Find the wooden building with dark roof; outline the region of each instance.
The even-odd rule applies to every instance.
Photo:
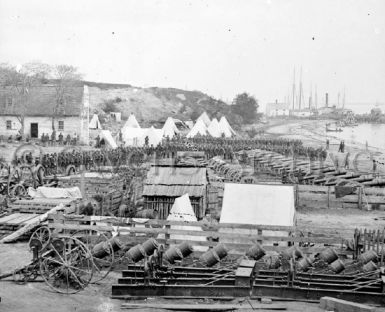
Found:
[[[206,208],[207,186],[208,182],[207,177],[207,170],[203,167],[179,167],[175,166],[171,167],[155,166],[149,170],[147,177],[144,183],[143,193],[144,201],[144,209],[150,209],[155,211],[159,219],[167,219],[169,213],[176,198],[188,193],[194,211],[197,218],[199,220],[203,218],[206,212]]]
[[[65,137],[68,133],[72,137],[74,134],[81,135],[81,115],[83,111],[83,100],[84,86],[73,86],[66,96],[59,112],[54,113],[56,104],[56,90],[54,85],[45,84],[43,85],[34,87],[29,90],[27,95],[23,96],[17,93],[13,87],[0,87],[0,135],[7,136],[13,136],[17,135],[22,127],[21,120],[24,116],[24,130],[23,134],[32,138],[40,138],[43,133],[50,135],[52,132],[52,121],[54,116],[55,129],[58,136],[61,132]]]

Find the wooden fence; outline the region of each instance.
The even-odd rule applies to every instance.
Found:
[[[290,245],[298,245],[305,254],[312,254],[322,251],[328,246],[333,246],[339,254],[349,255],[353,256],[353,252],[346,249],[345,244],[346,240],[354,240],[354,230],[336,228],[320,227],[316,228],[303,226],[299,227],[237,224],[216,224],[201,222],[188,222],[160,220],[135,220],[127,218],[114,218],[110,217],[65,215],[60,213],[49,215],[49,226],[56,233],[65,233],[77,231],[84,231],[119,232],[120,239],[124,242],[132,245],[144,242],[150,237],[154,237],[161,243],[166,245],[177,244],[187,240],[194,246],[201,246],[212,247],[220,243],[224,243],[232,254],[243,254],[253,245],[257,242],[261,243],[267,251],[274,251],[279,252],[286,249]]]
[[[359,187],[354,194],[344,196],[340,198],[336,198],[335,190],[334,186],[297,185],[296,185],[295,187],[297,204],[298,207],[321,208],[355,208],[368,210],[375,209],[385,209],[385,188],[365,188]]]

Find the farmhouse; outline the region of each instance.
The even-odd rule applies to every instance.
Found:
[[[69,134],[71,137],[76,134],[80,136],[86,131],[82,131],[82,127],[83,99],[84,91],[87,87],[79,86],[73,87],[64,98],[64,103],[57,108],[57,99],[55,86],[48,84],[31,88],[25,96],[18,94],[13,87],[6,87],[0,88],[0,135],[8,137],[17,135],[21,131],[23,135],[32,138],[40,138],[42,134],[46,134],[51,135],[54,125],[57,137],[61,132],[64,137]],[[55,114],[55,108],[58,113]],[[24,127],[21,126],[24,122]]]

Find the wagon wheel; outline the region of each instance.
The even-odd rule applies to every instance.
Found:
[[[37,247],[39,252],[46,249],[48,245],[51,241],[52,235],[50,230],[47,226],[43,226],[39,228],[31,235],[31,237],[29,241],[29,245],[31,249],[35,246]],[[36,242],[39,241],[40,245]]]
[[[11,169],[10,173],[8,177],[7,185],[8,195],[11,196],[12,196],[11,192],[12,188],[12,184],[13,185],[20,183],[22,178],[21,171],[18,167],[14,167],[16,168]]]
[[[35,176],[37,181],[39,185],[43,185],[44,183],[45,171],[44,167],[40,164],[34,169]]]
[[[21,184],[17,184],[8,188],[8,190],[9,196],[14,197],[22,197],[26,195],[27,193],[25,187]]]
[[[101,232],[97,231],[89,231],[86,233],[83,231],[78,231],[71,235],[74,237],[80,236],[79,240],[83,242],[91,252],[92,256],[93,271],[93,275],[91,283],[96,283],[104,279],[109,274],[113,267],[115,259],[113,247],[108,239],[112,237],[112,235],[108,235],[108,236]]]
[[[65,172],[66,176],[75,175],[76,171],[76,169],[74,165],[68,165],[66,168]]]
[[[35,188],[38,186],[38,181],[35,173],[32,166],[30,165],[21,165],[20,168],[22,181],[29,186],[31,186]]]
[[[73,237],[67,237],[56,241],[62,241],[62,244],[50,244],[52,250],[47,257],[43,257],[40,266],[40,274],[48,286],[53,290],[60,293],[69,294],[73,294],[78,292],[85,288],[91,281],[93,272],[92,257],[91,253],[84,243]],[[61,245],[59,249],[57,245]]]

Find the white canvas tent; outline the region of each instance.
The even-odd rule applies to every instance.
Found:
[[[131,113],[128,119],[123,127],[124,128],[140,128],[140,126],[134,114]]]
[[[201,119],[198,119],[194,126],[193,127],[187,135],[188,138],[194,137],[199,134],[203,136],[207,135],[207,129],[204,123]]]
[[[294,187],[290,185],[276,185],[254,184],[237,184],[225,183],[222,211],[221,212],[220,223],[226,223],[249,224],[258,225],[295,226],[295,210]],[[222,232],[226,232],[257,235],[259,233],[255,230],[241,229],[221,229]],[[263,235],[274,236],[287,236],[289,232],[283,231],[267,231],[263,230]],[[232,238],[231,243],[241,243],[241,241],[235,241]]]
[[[207,113],[205,112],[204,112],[198,117],[197,121],[200,120],[202,120],[206,127],[208,127],[210,125],[211,121]]]
[[[162,140],[163,134],[163,130],[161,129],[156,129],[152,126],[151,128],[147,129],[146,133],[144,135],[144,142],[146,137],[148,137],[149,140],[148,141],[149,146],[153,145],[155,148]]]
[[[219,122],[220,127],[222,132],[226,137],[230,137],[237,134],[235,132],[232,128],[228,122],[225,116],[222,116]]]
[[[132,128],[126,127],[128,128],[123,127],[121,131],[122,131],[122,138],[125,143],[126,146],[143,146],[144,144],[144,139],[148,129],[136,128]]]
[[[89,129],[102,129],[102,126],[101,125],[97,114],[94,114],[89,124]]]
[[[207,129],[208,132],[211,136],[216,138],[221,137],[222,133],[218,120],[215,117],[211,122],[208,128]]]
[[[100,134],[101,139],[104,139],[106,144],[107,144],[112,148],[116,148],[118,147],[110,131],[108,130],[102,130],[101,129]]]
[[[201,227],[188,225],[188,222],[198,222],[196,217],[189,198],[189,194],[185,194],[180,197],[176,198],[168,217],[167,218],[168,221],[181,221],[186,222],[186,225],[171,225],[171,229],[177,230],[194,231],[202,231],[202,236],[189,235],[181,234],[170,234],[170,239],[173,240],[191,241],[194,251],[205,251],[209,248],[205,246],[194,246],[193,241],[206,241],[207,239],[203,232]],[[157,238],[164,238],[164,234],[160,234]]]
[[[172,117],[168,117],[163,127],[163,134],[165,137],[169,137],[171,140],[174,136],[175,135],[179,133],[179,132],[178,128],[176,126],[174,121]]]

